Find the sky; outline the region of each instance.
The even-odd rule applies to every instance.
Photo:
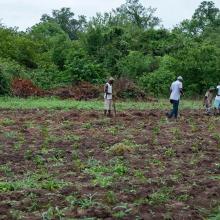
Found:
[[[73,12],[77,15],[84,15],[88,18],[94,16],[98,12],[106,12],[111,11],[112,8],[117,8],[126,1],[124,0],[0,0],[0,22],[9,27],[18,27],[20,31],[32,26],[40,21],[41,15],[46,13],[50,14],[53,9],[59,9],[63,7],[70,7]],[[191,17],[195,10],[203,0],[141,0],[142,4],[146,7],[150,6],[157,9],[156,14],[162,21],[162,25],[167,28],[171,28],[183,20]],[[220,7],[220,0],[212,0],[219,9]]]

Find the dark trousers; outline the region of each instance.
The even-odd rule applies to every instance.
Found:
[[[168,117],[171,118],[174,116],[176,119],[178,115],[179,101],[180,100],[170,100],[171,104],[173,104],[173,108],[169,114]]]

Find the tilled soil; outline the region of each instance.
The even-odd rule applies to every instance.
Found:
[[[205,219],[220,202],[220,118],[204,116],[202,112],[185,110],[181,114],[179,121],[168,121],[163,111],[133,111],[121,112],[114,118],[105,118],[101,112],[80,111],[72,110],[67,111],[25,110],[0,110],[0,219],[112,219]]]

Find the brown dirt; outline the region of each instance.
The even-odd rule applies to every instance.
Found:
[[[206,117],[197,111],[183,111],[179,122],[167,121],[162,111],[131,111],[118,114],[117,118],[104,118],[100,112],[79,111],[73,110],[66,111],[26,110],[15,111],[11,110],[0,110],[0,116],[0,219],[14,219],[14,215],[20,215],[22,219],[41,219],[42,214],[50,207],[58,207],[66,219],[75,218],[94,217],[98,219],[118,219],[119,214],[122,213],[121,219],[203,219],[213,207],[217,206],[220,202],[220,141],[218,137],[220,130],[219,118]],[[24,179],[27,173],[43,173],[47,172],[56,179],[69,183],[68,185],[57,189],[35,188],[30,187],[5,191],[1,183],[7,181],[12,183],[20,179]],[[100,161],[102,166],[110,166],[111,161],[121,161],[128,169],[127,173],[115,177],[110,185],[106,187],[94,184],[94,176],[87,173],[88,163],[90,159]],[[127,152],[122,156],[117,157],[108,150],[116,143],[133,143],[134,150]],[[79,202],[71,205],[68,201],[68,196],[75,196],[78,202],[92,197],[94,202],[87,206],[83,206]],[[167,199],[163,189],[170,190]],[[55,213],[52,219],[59,219]],[[38,164],[36,158],[42,159]],[[42,183],[44,178],[37,180]],[[10,166],[10,170],[4,168]],[[108,196],[112,192],[114,196]]]
[[[103,95],[103,85],[94,85],[88,82],[82,82],[76,85],[57,88],[47,91],[41,89],[34,85],[32,81],[28,79],[15,78],[12,82],[11,86],[12,94],[19,97],[26,98],[32,96],[55,96],[64,99],[87,100],[99,98]],[[115,86],[114,97],[118,99],[123,99],[132,98],[136,100],[158,101],[156,99],[149,97],[139,88],[131,81],[126,79],[117,79]]]
[[[99,87],[87,82],[83,82],[75,86],[64,87],[62,88],[57,88],[50,91],[48,91],[48,95],[51,95],[56,96],[62,99],[67,99],[72,98],[78,100],[86,100],[98,98],[101,92],[101,91],[100,87]]]
[[[17,78],[12,81],[11,90],[12,88],[12,93],[15,97],[16,96],[24,98],[31,96],[43,96],[44,94],[43,90],[39,89],[38,87],[33,84],[31,80],[25,79],[24,79]]]

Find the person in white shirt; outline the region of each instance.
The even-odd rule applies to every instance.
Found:
[[[110,77],[109,81],[105,84],[104,91],[104,115],[106,116],[108,112],[108,116],[111,116],[112,104],[114,103],[112,102],[113,96],[113,88],[114,78]]]
[[[170,101],[173,106],[173,109],[169,112],[171,113],[167,113],[167,117],[170,118],[175,117],[176,120],[178,116],[178,113],[179,103],[181,95],[183,95],[183,86],[182,81],[183,83],[183,78],[180,76],[179,76],[176,81],[175,81],[171,84],[170,91],[171,92],[170,97]]]
[[[219,85],[217,87],[217,92],[214,103],[215,113],[217,110],[217,114],[220,114],[220,82]]]

